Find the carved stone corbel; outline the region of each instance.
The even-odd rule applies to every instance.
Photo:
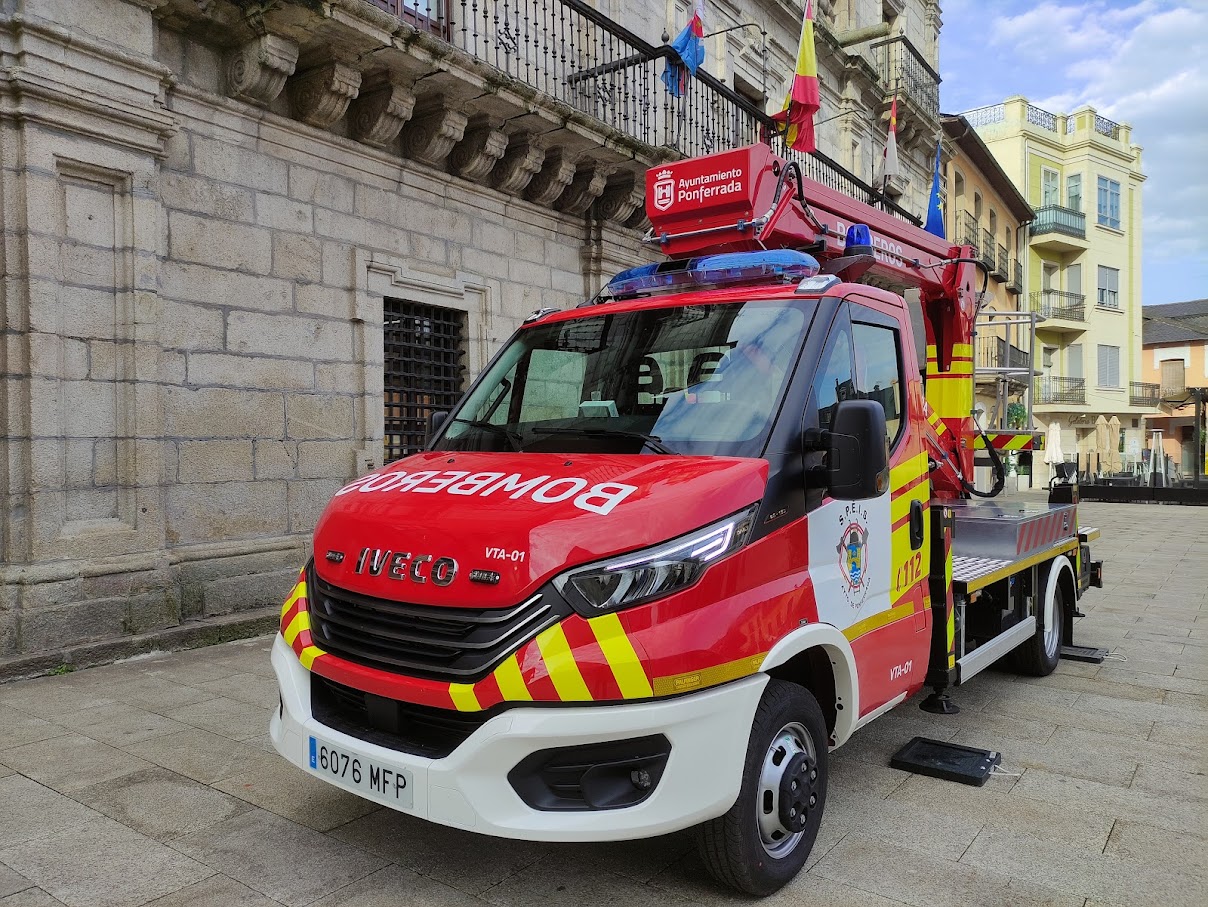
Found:
[[[500,191],[510,195],[519,195],[523,193],[533,178],[541,169],[546,157],[546,149],[530,133],[511,137],[503,158],[497,163],[490,177],[491,184]]]
[[[294,77],[290,82],[289,89],[291,105],[295,117],[308,124],[323,129],[328,128],[343,116],[352,100],[357,96],[361,81],[361,73],[350,65],[337,62],[331,62],[313,68]]]
[[[416,101],[414,93],[403,85],[384,80],[378,80],[365,85],[360,95],[352,104],[350,110],[350,128],[352,136],[359,141],[378,147],[387,146],[397,138],[403,126],[411,117]]]
[[[449,164],[453,172],[464,178],[473,182],[482,182],[504,155],[508,144],[508,136],[497,128],[498,122],[486,116],[478,116],[473,119],[466,130],[463,140],[454,148],[449,157]]]
[[[607,184],[608,179],[616,169],[616,165],[589,160],[577,170],[573,179],[556,201],[554,207],[561,212],[574,216],[583,215],[596,199],[602,195]]]
[[[525,194],[530,201],[544,207],[551,207],[575,177],[577,160],[561,148],[556,148],[546,153],[542,169],[532,177],[527,187]]]
[[[437,167],[442,167],[454,145],[462,139],[469,117],[465,114],[442,104],[412,119],[403,129],[403,153],[410,158]]]
[[[597,211],[602,218],[620,225],[626,224],[637,209],[643,208],[645,194],[643,181],[635,175],[630,175],[607,186],[597,202]]]
[[[228,93],[233,97],[258,104],[267,105],[277,98],[284,86],[286,79],[294,72],[300,47],[294,42],[272,34],[266,34],[256,38],[230,53],[227,59],[225,69]]]

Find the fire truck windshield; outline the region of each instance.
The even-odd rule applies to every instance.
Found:
[[[816,300],[795,298],[786,300],[719,303],[612,312],[526,327],[510,342],[451,417],[434,448],[448,450],[760,456],[816,306]]]

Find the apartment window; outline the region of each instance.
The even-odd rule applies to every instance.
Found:
[[[997,237],[998,216],[995,210],[991,209],[989,213],[989,231],[993,236]]]
[[[1108,388],[1120,388],[1120,347],[1100,344],[1097,348],[1098,364],[1098,386]]]
[[[1119,182],[1100,176],[1097,181],[1097,223],[1116,229],[1120,229],[1120,186]]]
[[[1066,267],[1065,272],[1065,283],[1067,292],[1081,295],[1082,291],[1081,268],[1081,264],[1071,264]]]
[[[1083,366],[1082,344],[1070,344],[1066,349],[1066,376],[1073,378],[1084,378]]]
[[[963,176],[959,171],[955,171],[954,176],[954,193],[957,198],[963,198],[965,191],[965,180]]]
[[[1097,303],[1101,306],[1114,309],[1119,309],[1119,270],[1103,266],[1098,266],[1098,292]]]
[[[1073,174],[1067,177],[1067,207],[1076,211],[1082,211],[1082,174]]]
[[[384,329],[383,333],[385,422],[384,427],[385,462],[389,462],[422,450],[426,442],[429,414],[434,411],[451,409],[461,395],[464,366],[460,363],[465,354],[465,312],[387,298],[384,302]]]
[[[973,211],[975,220],[980,221],[983,209],[983,200],[981,194],[975,190],[974,195],[974,211]]]
[[[1042,197],[1041,202],[1042,206],[1060,205],[1059,182],[1059,176],[1058,171],[1047,169],[1042,169]]]

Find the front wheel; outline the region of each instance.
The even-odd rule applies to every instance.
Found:
[[[757,709],[746,754],[743,778],[738,799],[727,813],[698,827],[698,847],[710,874],[722,883],[749,895],[766,896],[786,885],[801,870],[815,842],[824,809],[827,779],[827,730],[821,710],[813,695],[801,686],[784,681],[770,679]]]

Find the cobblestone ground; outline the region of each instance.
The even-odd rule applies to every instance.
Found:
[[[1088,592],[1074,641],[1119,653],[1100,666],[1064,661],[1048,679],[1024,679],[989,670],[955,693],[962,713],[944,718],[924,714],[912,701],[872,723],[832,757],[832,784],[822,829],[806,873],[767,903],[802,905],[1202,905],[1208,865],[1208,509],[1086,504],[1080,521],[1103,529],[1094,551],[1107,561],[1105,589]],[[0,686],[0,905],[174,905],[246,907],[269,905],[464,905],[625,904],[672,905],[740,903],[708,880],[686,834],[621,845],[553,845],[503,841],[449,830],[381,809],[306,776],[273,754],[265,728],[277,698],[268,660],[269,638],[258,639]],[[1003,774],[977,789],[889,769],[889,755],[916,734],[1003,751]]]

